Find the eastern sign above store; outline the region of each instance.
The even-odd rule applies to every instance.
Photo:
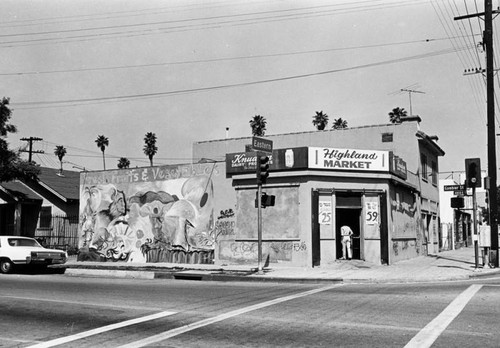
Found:
[[[329,148],[309,147],[309,160],[308,162],[309,168],[320,169],[348,170],[363,171],[389,171],[389,151],[362,150],[350,149]]]

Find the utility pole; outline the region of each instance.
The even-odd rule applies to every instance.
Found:
[[[488,174],[490,185],[488,191],[490,211],[491,247],[494,259],[492,263],[495,268],[499,268],[498,246],[499,248],[498,235],[498,221],[497,182],[496,140],[495,136],[495,102],[494,87],[493,44],[493,32],[492,27],[493,13],[500,13],[498,10],[492,11],[492,0],[485,0],[484,7],[485,12],[456,17],[453,19],[458,20],[474,17],[484,16],[485,28],[483,38],[483,42],[486,52],[486,69],[487,91],[487,120],[488,164]]]
[[[20,150],[20,152],[27,152],[29,153],[28,162],[32,162],[32,154],[34,153],[38,153],[42,154],[45,152],[40,150],[34,151],[33,148],[33,142],[36,141],[40,141],[44,140],[42,138],[34,137],[30,137],[28,138],[24,138],[20,139],[23,141],[27,141],[29,144],[29,150]]]

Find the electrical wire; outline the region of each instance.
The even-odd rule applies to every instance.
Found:
[[[163,66],[193,64],[219,62],[253,59],[268,58],[299,55],[340,51],[364,49],[377,48],[413,44],[418,44],[446,40],[450,39],[446,37],[447,38],[435,38],[385,43],[366,45],[351,46],[316,50],[297,51],[282,53],[265,54],[246,56],[227,57],[197,60],[191,60],[167,62],[129,65],[102,67],[95,67],[75,69],[67,69],[40,71],[14,72],[8,72],[0,73],[0,76],[12,76],[35,75],[80,72],[99,71],[125,69],[145,68]]]
[[[206,23],[198,23],[162,28],[150,28],[142,30],[134,30],[113,32],[109,33],[100,33],[72,36],[61,37],[61,35],[51,38],[46,38],[17,40],[0,42],[0,46],[5,47],[15,47],[32,44],[65,43],[84,40],[87,41],[91,38],[104,39],[130,37],[146,35],[172,33],[181,31],[202,30],[231,26],[260,24],[268,22],[313,18],[355,12],[360,12],[398,7],[415,5],[414,0],[406,0],[388,4],[353,6],[346,9],[325,10],[305,12],[306,13],[276,15],[253,18],[247,18]],[[160,23],[139,23],[119,26],[113,26],[75,29],[46,32],[6,34],[3,37],[49,34],[59,34],[67,32],[76,32],[96,30],[108,30],[117,27],[123,28],[135,26],[157,25]],[[185,19],[163,22],[172,24],[175,23],[190,22],[198,20],[212,20],[215,18],[207,17],[195,19]],[[216,16],[222,18],[240,16],[249,16],[249,14],[235,14],[237,15]],[[278,11],[299,11],[296,9],[277,10]],[[258,13],[255,14],[261,15],[266,12]]]
[[[446,54],[455,53],[457,49],[452,48],[427,53],[365,64],[349,67],[296,75],[287,76],[278,78],[267,79],[229,84],[170,91],[156,92],[128,95],[75,99],[47,101],[21,102],[10,103],[16,110],[37,109],[50,107],[86,105],[91,104],[123,101],[147,98],[155,98],[181,94],[205,92],[223,89],[249,86],[268,83],[280,82],[330,74],[391,64],[400,63],[417,59],[422,59]],[[457,50],[467,50],[470,47],[461,47]]]

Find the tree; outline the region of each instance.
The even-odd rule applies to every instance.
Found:
[[[130,161],[129,159],[125,157],[121,157],[118,161],[117,167],[120,169],[128,169],[130,165]]]
[[[109,142],[108,138],[103,135],[99,135],[95,141],[97,145],[97,147],[99,147],[103,155],[103,166],[104,170],[106,170],[105,161],[105,149],[108,145],[109,147]]]
[[[328,119],[329,119],[328,115],[322,111],[316,111],[316,115],[314,116],[313,117],[313,122],[312,120],[313,125],[318,129],[316,130],[324,130],[326,127],[328,123]]]
[[[62,174],[63,170],[63,161],[62,161],[67,152],[67,151],[65,147],[61,145],[59,145],[54,149],[54,153],[58,158],[60,162],[60,174]]]
[[[388,113],[390,122],[394,124],[398,124],[402,122],[402,118],[406,117],[407,115],[407,111],[403,108],[395,107],[389,114]]]
[[[20,152],[9,149],[6,139],[9,133],[17,133],[17,127],[9,123],[12,113],[9,107],[10,99],[5,97],[4,96],[0,102],[0,182],[5,182],[17,179],[36,179],[40,171],[39,166],[35,163],[26,161],[21,159]]]
[[[266,120],[263,116],[259,115],[255,115],[249,122],[252,130],[252,135],[257,136],[264,136],[265,134],[267,121]]]
[[[150,166],[153,166],[153,158],[156,154],[158,150],[156,143],[157,139],[155,133],[149,132],[145,134],[144,140],[145,144],[143,150],[145,155],[149,158],[150,162]]]
[[[332,129],[341,129],[348,128],[348,123],[347,121],[342,119],[343,118],[337,118],[339,119],[334,119],[333,126],[332,124]]]

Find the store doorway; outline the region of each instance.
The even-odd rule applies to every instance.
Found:
[[[342,226],[346,225],[350,227],[354,233],[352,240],[352,259],[361,259],[361,243],[360,224],[361,208],[336,208],[336,251],[337,259],[339,259],[343,256],[342,249],[341,234],[340,230]]]

